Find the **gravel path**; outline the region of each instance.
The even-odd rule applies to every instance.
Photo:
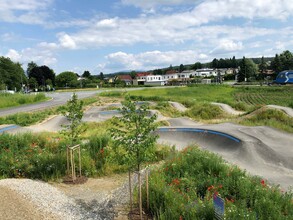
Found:
[[[8,188],[9,187],[0,186],[0,219],[5,220],[24,220],[22,219],[31,220],[48,219],[53,220],[55,220],[60,219],[52,215],[37,209],[37,207],[33,204],[20,195],[15,191]]]
[[[56,187],[44,182],[27,179],[6,179],[0,180],[0,220],[16,220],[20,219],[37,220],[41,219],[58,220],[77,220],[109,220],[114,219],[118,220],[127,219],[128,210],[127,207],[129,199],[128,182],[128,177],[121,182],[112,190],[96,189],[99,187],[89,189],[87,184],[77,186],[69,184],[67,193],[61,191],[60,187]],[[133,175],[132,182],[132,186],[137,185],[137,175]],[[93,179],[91,185],[95,184]]]

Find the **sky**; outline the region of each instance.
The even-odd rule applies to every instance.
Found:
[[[0,56],[8,57],[13,61],[21,63],[22,67],[26,70],[28,62],[33,61],[39,65],[47,65],[58,74],[64,71],[72,71],[81,74],[87,69],[93,76],[103,72],[104,74],[129,70],[150,70],[165,67],[198,62],[211,62],[214,58],[249,57],[274,56],[286,50],[293,52],[293,0],[150,0],[0,0]]]

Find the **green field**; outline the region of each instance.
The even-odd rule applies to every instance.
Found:
[[[293,107],[293,87],[286,86],[280,87],[234,87],[223,85],[197,85],[190,87],[178,87],[174,88],[150,89],[132,91],[128,92],[132,96],[152,100],[170,100],[180,102],[188,106],[192,105],[199,102],[220,102],[228,104],[237,109],[246,111],[254,109],[262,105],[274,104],[284,106]]]
[[[46,94],[40,93],[35,95],[33,94],[14,94],[4,93],[0,93],[0,108],[4,108],[17,106],[25,104],[29,104],[47,100],[49,99],[44,95]]]
[[[293,86],[280,86],[276,87],[260,86],[233,87],[225,85],[196,85],[189,87],[183,87],[149,88],[142,90],[131,91],[127,92],[133,100],[146,101],[154,101],[158,103],[155,109],[159,110],[164,115],[168,117],[173,117],[186,116],[198,121],[202,121],[205,123],[209,123],[232,122],[250,126],[269,126],[292,133],[293,131],[293,119],[282,112],[278,110],[265,109],[261,108],[263,105],[273,104],[282,106],[293,107]],[[248,112],[243,116],[233,116],[223,112],[221,108],[210,104],[212,102],[219,102],[228,104],[237,110]],[[189,109],[183,113],[174,112],[174,108],[168,105],[166,101],[175,101],[183,104]],[[115,97],[122,97],[126,95],[126,92],[122,93],[116,91],[101,94],[102,96]],[[249,115],[252,111],[254,115]],[[254,111],[258,109],[261,111]]]

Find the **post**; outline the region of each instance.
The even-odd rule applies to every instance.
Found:
[[[79,175],[81,178],[81,154],[80,145],[79,148]]]
[[[131,171],[129,168],[129,186],[130,200],[130,211],[132,214],[132,192],[131,177]]]
[[[139,186],[139,207],[140,219],[142,220],[142,198],[141,183],[141,175],[139,170],[138,174]]]
[[[70,166],[69,159],[69,148],[67,145],[67,174],[68,176],[70,172],[69,169],[70,171],[70,167],[69,164]]]
[[[148,176],[149,174],[147,170],[146,177],[146,188],[147,202],[147,211],[149,211],[149,189]]]

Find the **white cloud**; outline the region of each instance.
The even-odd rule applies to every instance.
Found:
[[[45,10],[51,5],[54,0],[41,0],[43,1],[37,0],[1,0],[0,3],[0,21],[11,22],[16,22],[30,24],[43,24],[45,19],[48,15]]]
[[[238,51],[243,49],[243,45],[242,42],[236,42],[232,40],[226,39],[221,39],[218,46],[211,51],[211,53],[216,54],[220,54],[228,52],[233,52]]]
[[[24,68],[27,66],[25,66],[28,62],[32,61],[36,62],[39,65],[48,65],[48,66],[56,64],[58,60],[55,56],[55,53],[59,48],[58,44],[50,43],[43,42],[38,44],[35,48],[26,48],[22,50],[18,51],[14,49],[9,49],[8,53],[5,56],[10,58],[11,60],[22,63]]]
[[[103,69],[130,70],[146,70],[160,68],[171,65],[170,64],[174,65],[187,64],[193,63],[196,61],[205,62],[211,59],[205,54],[201,53],[198,51],[189,50],[183,51],[172,51],[162,52],[157,50],[155,51],[148,51],[143,53],[135,54],[120,52],[113,53],[106,56],[107,63],[99,64],[98,67]]]
[[[225,19],[238,18],[252,19],[257,18],[266,18],[283,20],[289,17],[293,12],[293,7],[292,0],[281,0],[281,4],[276,4],[274,0],[254,0],[253,4],[248,0],[223,0],[219,1],[213,0],[206,0],[194,7],[192,10],[165,15],[146,15],[136,18],[119,18],[117,17],[88,22],[88,27],[75,33],[64,33],[59,35],[59,41],[64,47],[69,49],[84,48],[98,48],[106,46],[129,45],[133,45],[138,43],[157,44],[181,44],[187,41],[199,42],[206,40],[208,44],[210,39],[222,38],[221,34],[228,35],[224,37],[234,41],[240,41],[253,38],[257,36],[263,36],[274,33],[275,29],[257,28],[253,27],[253,24],[248,26],[227,26],[213,25],[204,26],[210,22],[217,22]],[[144,2],[165,4],[168,1],[129,1],[127,3],[148,4]],[[171,1],[172,4],[177,2],[179,3],[184,1]],[[215,47],[218,45],[211,45]]]
[[[61,46],[62,47],[68,49],[76,49],[76,47],[77,47],[75,42],[73,38],[67,34],[65,33],[60,33],[58,34],[59,38],[59,42]]]
[[[10,49],[6,55],[6,57],[9,57],[12,61],[17,62],[21,61],[22,55],[20,53],[13,49]]]

